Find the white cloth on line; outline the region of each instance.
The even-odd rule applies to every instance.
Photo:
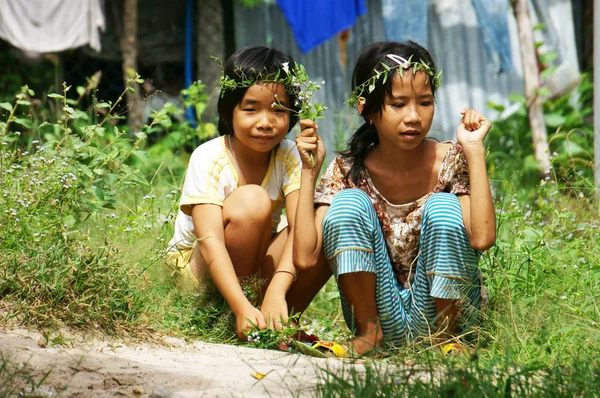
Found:
[[[89,44],[91,48],[97,51],[101,50],[100,31],[105,29],[105,21],[102,9],[101,0],[0,0],[0,37],[15,47],[25,51],[40,53],[57,52],[78,47]]]

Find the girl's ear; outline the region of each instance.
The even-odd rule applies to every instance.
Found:
[[[361,113],[361,116],[366,102],[366,99],[363,97],[359,97],[358,100],[357,109],[360,115]]]

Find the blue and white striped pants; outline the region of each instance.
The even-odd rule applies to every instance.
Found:
[[[360,189],[346,189],[335,195],[323,222],[324,251],[336,280],[343,274],[357,272],[376,273],[376,303],[384,338],[388,343],[400,345],[419,337],[429,336],[433,331],[432,326],[436,315],[435,298],[458,299],[463,303],[461,321],[470,320],[478,313],[480,296],[480,283],[477,269],[479,252],[472,248],[463,222],[460,204],[456,195],[447,193],[437,193],[431,196],[426,203],[423,212],[419,252],[414,280],[409,290],[399,284],[394,274],[378,218],[369,197]],[[344,318],[349,328],[354,331],[355,325],[352,310],[340,289]]]

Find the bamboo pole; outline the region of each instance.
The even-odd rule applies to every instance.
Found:
[[[528,0],[513,0],[513,8],[516,20],[520,44],[520,50],[524,77],[525,95],[527,102],[527,106],[534,151],[534,155],[539,165],[541,174],[545,175],[549,172],[551,164],[550,163],[548,145],[546,128],[543,116],[543,100],[538,94],[540,86],[540,79],[536,54],[533,36],[533,28],[530,16],[529,9]]]

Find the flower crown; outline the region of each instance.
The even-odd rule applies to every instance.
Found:
[[[403,71],[412,68],[413,75],[420,70],[423,70],[431,79],[432,88],[437,89],[441,85],[442,79],[442,72],[441,70],[436,74],[430,66],[422,60],[412,61],[412,55],[407,59],[395,54],[387,54],[386,57],[398,64],[392,67],[382,62],[383,70],[374,69],[374,75],[363,83],[355,88],[352,92],[349,99],[346,103],[351,107],[354,108],[359,101],[359,99],[366,92],[370,93],[374,91],[378,80],[382,78],[382,84],[386,83],[390,71],[394,70],[398,70],[402,78],[403,74]]]
[[[240,88],[247,88],[259,82],[266,83],[279,83],[283,85],[288,93],[296,97],[295,107],[301,109],[298,111],[289,108],[285,108],[291,112],[297,112],[300,119],[309,119],[314,120],[322,116],[322,113],[327,109],[322,102],[318,103],[312,102],[314,92],[320,89],[325,82],[318,83],[310,80],[302,64],[295,63],[293,67],[290,67],[289,62],[283,62],[280,70],[273,72],[255,72],[255,76],[248,78],[240,68],[235,68],[235,73],[241,79],[237,80],[223,74],[219,80],[219,85],[222,97],[226,91],[230,91]],[[273,106],[283,106],[276,96]],[[214,59],[221,62],[218,58]]]

